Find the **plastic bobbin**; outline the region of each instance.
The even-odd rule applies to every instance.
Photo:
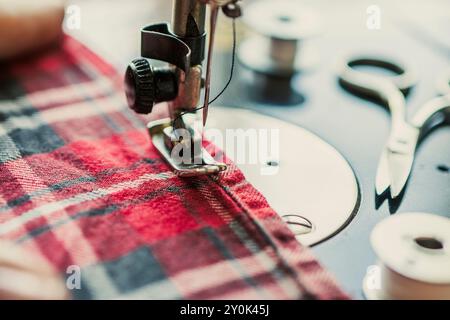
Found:
[[[363,283],[363,290],[367,299],[372,300],[405,299],[409,300],[424,299],[450,299],[450,218],[424,213],[406,213],[389,217],[378,224],[372,232],[371,241],[373,248],[378,257],[378,273],[367,274]]]
[[[288,77],[298,72],[312,68],[318,61],[318,54],[312,51],[310,47],[303,46],[305,40],[318,34],[319,28],[318,15],[310,9],[301,5],[297,1],[289,0],[274,1],[272,0],[264,0],[251,3],[245,9],[245,14],[243,18],[244,23],[253,31],[258,33],[243,41],[239,48],[238,57],[242,64],[252,70],[269,75]]]

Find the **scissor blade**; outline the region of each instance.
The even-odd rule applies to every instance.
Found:
[[[391,184],[390,188],[391,198],[393,199],[398,197],[403,190],[409,178],[412,168],[417,144],[419,139],[420,129],[417,128],[405,122],[401,127],[398,127],[392,140],[388,144],[389,153],[388,154],[388,160]]]
[[[388,157],[389,159],[389,164],[391,179],[390,192],[393,199],[398,197],[404,188],[407,182],[411,172],[414,160],[414,153],[401,154],[393,153],[391,152]]]
[[[377,171],[376,180],[376,186],[375,184],[377,196],[378,195],[380,195],[384,193],[389,187],[391,183],[391,174],[390,176],[388,157],[389,150],[385,147],[380,158]]]

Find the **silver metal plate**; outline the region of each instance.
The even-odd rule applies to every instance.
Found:
[[[360,189],[355,175],[349,164],[336,149],[312,133],[302,128],[277,119],[259,114],[249,110],[234,108],[212,107],[206,128],[218,129],[226,136],[226,129],[264,129],[268,130],[279,129],[279,159],[272,158],[260,161],[256,164],[237,164],[251,184],[265,196],[272,207],[280,216],[285,216],[284,220],[291,225],[291,229],[302,244],[310,246],[317,244],[333,236],[343,229],[351,220],[358,210],[360,201]],[[278,165],[278,174],[270,175],[262,175],[261,170],[265,167]],[[218,141],[214,142],[227,153],[226,145],[221,145]],[[298,223],[294,223],[298,215]]]

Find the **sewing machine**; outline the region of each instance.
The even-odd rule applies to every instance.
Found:
[[[343,197],[349,199],[343,212],[338,228],[319,241],[303,242],[312,245],[322,242],[313,248],[322,263],[337,275],[338,279],[351,294],[361,297],[361,282],[368,268],[375,260],[368,238],[373,227],[381,220],[399,209],[385,204],[379,207],[374,202],[373,178],[383,139],[379,134],[379,130],[387,130],[384,114],[360,110],[360,101],[344,96],[339,88],[328,86],[326,96],[320,90],[325,86],[317,84],[329,84],[331,78],[329,65],[325,65],[311,76],[291,79],[302,88],[301,93],[305,93],[307,101],[295,90],[288,88],[281,98],[272,94],[263,95],[269,87],[276,88],[285,80],[269,79],[263,88],[245,86],[242,81],[250,72],[241,66],[237,67],[234,81],[227,92],[218,102],[222,105],[240,106],[286,120],[314,131],[344,153],[352,165],[342,161],[343,178],[337,180],[347,179],[351,187],[332,188],[338,193],[332,199],[329,194],[319,193],[311,201],[319,207],[324,201],[332,206]],[[448,161],[448,130],[439,132],[423,147],[440,151],[423,153],[418,163],[414,179],[423,182],[410,185],[399,211],[424,210],[448,216],[448,174],[444,169],[435,170]],[[175,145],[171,127],[172,122],[177,128],[192,128],[197,121],[203,129],[202,119],[183,112],[189,111],[193,113],[199,104],[201,83],[200,70],[195,70],[191,77],[198,77],[192,82],[184,82],[182,69],[177,65],[171,79],[180,85],[177,91],[170,94],[170,118],[150,126],[150,133],[165,158],[169,161],[168,156]],[[370,51],[376,47],[389,47],[389,39],[377,39],[372,42],[362,41],[367,34],[343,43],[340,36],[351,31],[336,28],[334,32],[328,33],[319,45],[320,52],[330,61],[335,57],[335,47],[353,49],[357,41],[362,50]],[[260,124],[267,121],[276,127],[286,126],[284,121],[274,123],[275,119],[271,117],[257,117],[253,111],[245,115],[239,110],[214,108],[206,125],[235,127],[247,123]],[[410,51],[423,50],[433,68],[425,63],[420,71],[425,78],[434,76],[433,71],[446,66],[446,60],[436,52],[431,53],[429,44],[425,48],[420,39],[409,37],[407,27],[393,29],[392,33]],[[207,162],[212,159],[204,159],[202,153],[192,153],[191,161],[202,159],[195,167],[193,174],[207,174],[225,169],[221,163]],[[192,8],[203,8],[199,12],[206,10],[206,4],[194,1],[179,1],[175,4],[173,31],[179,30],[178,23],[185,21],[190,11],[179,2],[189,2]],[[280,187],[275,176],[259,185],[258,174],[253,181],[251,172],[243,170],[250,180],[271,202],[270,184],[274,190]],[[221,88],[230,71],[216,63],[212,86]],[[295,168],[302,168],[302,164],[297,163],[290,167],[291,177],[283,176],[285,190],[294,190],[295,185],[285,182],[295,180]],[[430,94],[434,89],[431,84],[416,95],[420,100]],[[193,169],[179,164],[172,164],[174,169],[180,172]],[[197,102],[190,104],[179,104],[190,96],[196,96]],[[221,60],[229,61],[230,52],[219,52]],[[296,160],[301,161],[310,154],[296,152]],[[326,181],[329,172],[314,178],[318,182]],[[195,135],[187,147],[200,143]],[[342,160],[343,156],[336,156],[331,162]],[[301,139],[293,139],[302,149]],[[286,206],[286,210],[293,208],[300,203],[293,203],[291,207]],[[192,88],[188,95],[184,88]],[[203,27],[205,19],[196,19],[201,22]],[[296,132],[303,129],[294,126]],[[363,146],[371,146],[362,152]],[[271,127],[265,122],[264,127]],[[433,188],[427,187],[432,182]],[[214,117],[217,112],[219,120]],[[339,21],[333,20],[337,26]],[[324,146],[323,150],[331,150]],[[305,135],[300,133],[302,140]]]
[[[150,113],[154,104],[160,102],[168,102],[170,118],[159,119],[148,124],[148,129],[153,144],[178,176],[187,177],[218,173],[226,169],[225,159],[210,154],[204,145],[204,137],[225,152],[244,173],[246,177],[268,200],[271,205],[281,216],[304,245],[315,245],[335,235],[349,223],[358,209],[360,198],[359,185],[352,169],[343,156],[334,148],[307,130],[270,117],[238,108],[214,107],[207,125],[210,97],[211,67],[218,11],[221,7],[225,15],[234,20],[242,15],[242,10],[237,1],[208,2],[211,7],[208,57],[205,78],[202,78],[202,62],[205,57],[205,13],[207,5],[201,1],[174,1],[172,28],[167,24],[155,24],[143,28],[141,32],[141,57],[132,61],[127,69],[125,78],[127,98],[130,108],[139,113]],[[290,13],[282,9],[271,17],[282,31],[287,23],[280,18],[284,18]],[[314,199],[318,192],[330,200],[321,204],[305,199]],[[170,64],[156,69],[147,59],[156,59]],[[202,86],[205,90],[203,103],[198,107]],[[296,190],[296,192],[279,192],[283,190]],[[291,141],[296,141],[296,146],[292,147]],[[305,200],[299,201],[299,193]],[[294,30],[299,26],[295,21]],[[294,22],[295,16],[288,20]]]
[[[127,98],[130,108],[139,113],[147,114],[151,112],[154,104],[160,102],[169,102],[169,111],[170,119],[164,119],[149,124],[149,130],[154,144],[172,167],[175,173],[183,177],[217,173],[226,169],[226,165],[215,161],[202,145],[203,138],[193,121],[187,122],[186,115],[203,108],[203,115],[202,124],[206,125],[210,95],[211,65],[214,43],[215,30],[219,9],[232,19],[241,16],[241,10],[236,0],[230,1],[221,0],[205,1],[194,0],[188,1],[176,0],[174,4],[172,29],[168,24],[155,24],[142,28],[141,57],[132,61],[127,70],[125,75]],[[205,58],[206,35],[205,26],[206,4],[211,6],[211,21],[206,78],[202,78],[203,62]],[[162,68],[154,68],[147,59],[156,59],[171,64]],[[198,107],[202,87],[205,88],[205,99],[202,108]]]
[[[348,25],[356,24],[360,33],[332,27],[317,46],[322,57],[312,73],[304,72],[305,63],[297,63],[299,39],[307,33],[299,32],[305,19],[298,17],[303,11],[292,1],[286,9],[280,1],[263,0],[242,9],[237,1],[176,1],[173,8],[173,24],[153,24],[141,29],[141,57],[132,61],[126,72],[127,98],[130,107],[138,113],[151,114],[155,105],[168,107],[168,118],[153,119],[148,125],[151,148],[136,126],[139,119],[122,110],[124,100],[121,90],[106,88],[118,101],[104,118],[113,124],[127,118],[133,121],[125,130],[124,140],[131,149],[122,151],[137,154],[138,164],[155,146],[162,156],[146,160],[160,164],[159,158],[164,159],[173,171],[163,172],[178,182],[195,185],[194,193],[206,191],[208,187],[231,190],[226,181],[233,173],[242,177],[235,167],[239,167],[246,177],[267,199],[303,245],[311,246],[322,264],[333,272],[346,290],[355,297],[360,297],[363,288],[366,298],[414,298],[428,290],[427,298],[449,297],[449,221],[446,217],[449,213],[449,157],[448,130],[431,135],[417,148],[428,129],[443,124],[449,111],[448,98],[449,78],[444,76],[434,88],[435,73],[448,67],[448,46],[440,40],[414,30],[412,38],[407,32],[415,29],[399,23],[376,36],[370,29],[378,24],[361,25],[359,19],[348,20]],[[86,101],[94,99],[101,108],[104,101],[85,94],[90,87],[97,93],[98,78],[116,82],[116,77],[103,77],[104,69],[114,70],[69,36],[55,56],[37,58],[44,70],[37,70],[37,77],[22,75],[11,88],[8,82],[2,93],[6,112],[12,111],[6,121],[7,148],[4,159],[8,181],[23,181],[13,190],[7,182],[2,194],[6,212],[20,205],[29,210],[1,224],[3,236],[35,219],[48,218],[48,227],[25,228],[26,234],[17,239],[37,238],[37,247],[44,248],[50,240],[41,234],[54,231],[75,252],[46,251],[61,265],[72,262],[67,257],[79,258],[75,238],[56,231],[68,221],[64,215],[54,216],[55,210],[70,208],[75,203],[93,200],[95,209],[70,216],[96,219],[103,208],[122,208],[108,203],[111,199],[105,199],[105,207],[98,208],[97,197],[117,192],[119,186],[130,186],[130,176],[125,176],[123,183],[104,177],[116,183],[115,188],[98,184],[84,196],[77,195],[63,200],[58,198],[61,182],[48,178],[48,168],[55,164],[53,155],[43,156],[53,139],[35,140],[43,127],[38,108],[29,119],[29,112],[19,113],[23,108],[42,103],[33,90],[22,92],[28,81],[38,84],[49,75],[59,75],[42,90],[52,105],[55,96],[67,103],[67,87],[57,85],[70,80],[69,85],[84,83],[72,92]],[[394,134],[384,148],[380,169],[375,170],[388,128],[385,114],[381,116],[371,103],[347,93],[358,91],[385,98],[394,120],[391,127]],[[57,154],[57,159],[78,161],[54,169],[63,173],[54,175],[59,179],[83,174],[80,181],[94,183],[97,171],[80,170],[82,154],[72,159],[65,149]],[[248,9],[246,25],[270,39],[269,44],[249,38],[236,45],[235,19],[243,14]],[[92,145],[102,127],[77,118],[77,123],[90,130],[74,136],[78,144],[102,149],[103,143]],[[93,160],[88,153],[86,163],[103,164],[105,158],[116,159],[119,125],[106,133],[112,136],[112,149]],[[77,104],[61,112],[50,110],[50,114],[64,114],[60,121],[78,117],[80,109],[92,116],[91,104]],[[399,53],[401,61],[412,58],[420,75],[415,79],[409,69],[379,56]],[[244,161],[219,138],[233,132],[232,139],[248,140],[237,153],[244,151]],[[376,80],[357,67],[381,67],[397,75]],[[220,11],[233,21],[232,32],[215,32]],[[30,171],[10,164],[37,152],[45,161],[27,161]],[[171,217],[172,203],[158,202],[171,197],[165,194],[154,202],[164,205],[165,212],[152,212],[158,222],[163,215]],[[375,287],[373,273],[381,270],[387,275],[386,290]],[[341,51],[352,51],[360,58],[338,59],[337,71],[329,65]],[[29,172],[37,174],[43,192],[29,189]],[[42,196],[56,205],[29,208],[27,204]],[[140,191],[142,181],[153,181],[155,176],[146,174],[131,184],[134,193]],[[115,251],[116,241],[101,237],[91,242],[111,245],[102,252]],[[122,172],[120,164],[112,161],[111,166],[102,168],[101,172]],[[148,227],[154,224],[142,218],[148,209],[137,207],[137,217]],[[220,158],[221,150],[208,148],[209,141],[224,151],[234,162]],[[377,202],[378,196],[389,190],[390,199],[398,201]],[[123,47],[129,47],[128,37],[115,37],[109,50],[117,47],[117,38],[124,39]],[[67,56],[79,58],[80,65],[66,66]],[[415,288],[396,285],[405,280],[417,281]],[[160,266],[147,259],[144,269],[156,265],[155,271],[161,275]],[[54,139],[63,138],[68,131],[55,129]],[[171,259],[179,257],[169,243],[167,255]],[[109,278],[115,281],[108,290],[116,295],[115,275],[112,271]],[[115,215],[119,227],[128,226],[121,215]],[[210,217],[217,207],[213,202],[205,212]],[[233,42],[222,42],[225,33],[233,34]],[[252,158],[258,148],[265,151],[262,158]],[[108,291],[102,276],[98,292]],[[284,227],[274,237],[286,240]],[[83,76],[87,70],[91,82],[85,87]],[[89,235],[92,224],[79,224]],[[49,109],[43,108],[42,117],[48,121]],[[104,267],[112,266],[113,257],[108,256]],[[10,192],[23,186],[24,195]],[[211,88],[221,93],[211,100]],[[367,14],[381,11],[370,5]],[[81,241],[88,238],[86,232],[79,232]],[[138,194],[127,193],[129,199],[140,198]],[[137,231],[135,243],[141,244],[141,235]],[[171,229],[173,221],[169,220],[163,229]],[[255,192],[252,188],[248,199],[253,202]],[[275,219],[267,221],[266,227],[279,222]],[[206,24],[208,8],[210,21],[209,32]],[[373,58],[360,51],[376,52]],[[62,72],[53,72],[58,65],[63,65]],[[237,214],[244,208],[237,200]],[[248,186],[247,182],[239,182],[236,187]],[[92,264],[82,271],[89,275]],[[164,10],[156,10],[158,21]],[[57,149],[63,145],[61,141],[51,147]],[[138,139],[139,151],[132,150]],[[433,93],[438,95],[422,105]],[[56,190],[56,199],[47,196]],[[132,265],[127,258],[124,270]],[[213,49],[220,49],[214,60]],[[113,113],[120,109],[119,120]],[[145,230],[151,237],[157,232]],[[29,262],[31,273],[36,265]],[[187,206],[192,197],[185,196]],[[169,192],[174,187],[169,179]],[[416,112],[411,122],[407,119]]]

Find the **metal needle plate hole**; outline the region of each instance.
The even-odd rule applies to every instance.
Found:
[[[444,246],[442,242],[437,239],[429,237],[419,237],[414,239],[417,245],[426,249],[433,250],[439,250],[444,248]]]
[[[291,230],[296,236],[310,233],[312,232],[314,227],[312,223],[307,219],[301,216],[297,215],[285,215],[281,217],[283,218],[283,219],[288,225]]]

